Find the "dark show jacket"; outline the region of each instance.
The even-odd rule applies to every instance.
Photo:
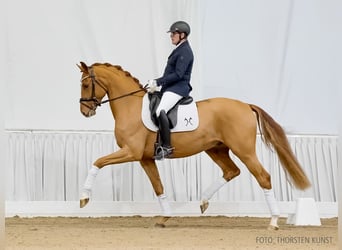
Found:
[[[192,86],[190,84],[191,74],[194,60],[193,53],[188,41],[185,41],[175,48],[168,58],[167,64],[165,68],[163,76],[157,79],[156,80],[158,86],[162,86],[161,93],[163,93],[166,91],[170,91],[185,97],[189,95],[190,91],[192,90]]]

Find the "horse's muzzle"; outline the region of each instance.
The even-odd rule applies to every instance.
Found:
[[[91,117],[95,115],[96,113],[96,111],[95,110],[89,109],[88,112],[82,111],[80,112],[86,117]]]

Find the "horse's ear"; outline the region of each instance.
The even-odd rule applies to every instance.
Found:
[[[81,71],[81,72],[88,73],[88,67],[84,62],[80,62],[80,65],[76,64]]]

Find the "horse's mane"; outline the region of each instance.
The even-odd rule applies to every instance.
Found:
[[[126,71],[119,65],[113,65],[109,63],[95,63],[91,65],[91,67],[96,66],[105,66],[111,68],[115,68],[117,70],[122,71],[125,75],[126,76],[132,78],[136,84],[137,83],[142,89],[143,87],[142,85],[136,77],[132,76],[130,72]]]

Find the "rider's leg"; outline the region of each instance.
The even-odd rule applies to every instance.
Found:
[[[156,111],[156,114],[158,118],[162,109],[163,110],[165,111],[166,114],[171,108],[173,108],[178,101],[182,98],[182,96],[172,92],[168,91],[166,91],[162,96],[160,103]]]
[[[170,126],[168,118],[165,111],[163,110],[161,110],[161,111],[158,118],[160,134],[162,145],[163,147],[168,149],[171,148],[170,133]]]
[[[159,126],[159,130],[161,145],[156,148],[154,159],[159,160],[161,160],[165,158],[170,158],[173,152],[173,149],[171,145],[171,138],[170,132],[169,121],[167,116],[164,110],[161,110],[161,111],[158,118]]]
[[[166,114],[166,113],[183,97],[179,95],[172,92],[171,92],[166,91],[163,95],[159,105],[156,111],[156,114],[158,118],[159,125],[159,129],[162,145],[162,147],[156,149],[155,156],[154,158],[157,160],[160,160],[164,158],[167,158],[171,156],[173,151],[171,144],[170,136],[170,132],[169,121]]]

